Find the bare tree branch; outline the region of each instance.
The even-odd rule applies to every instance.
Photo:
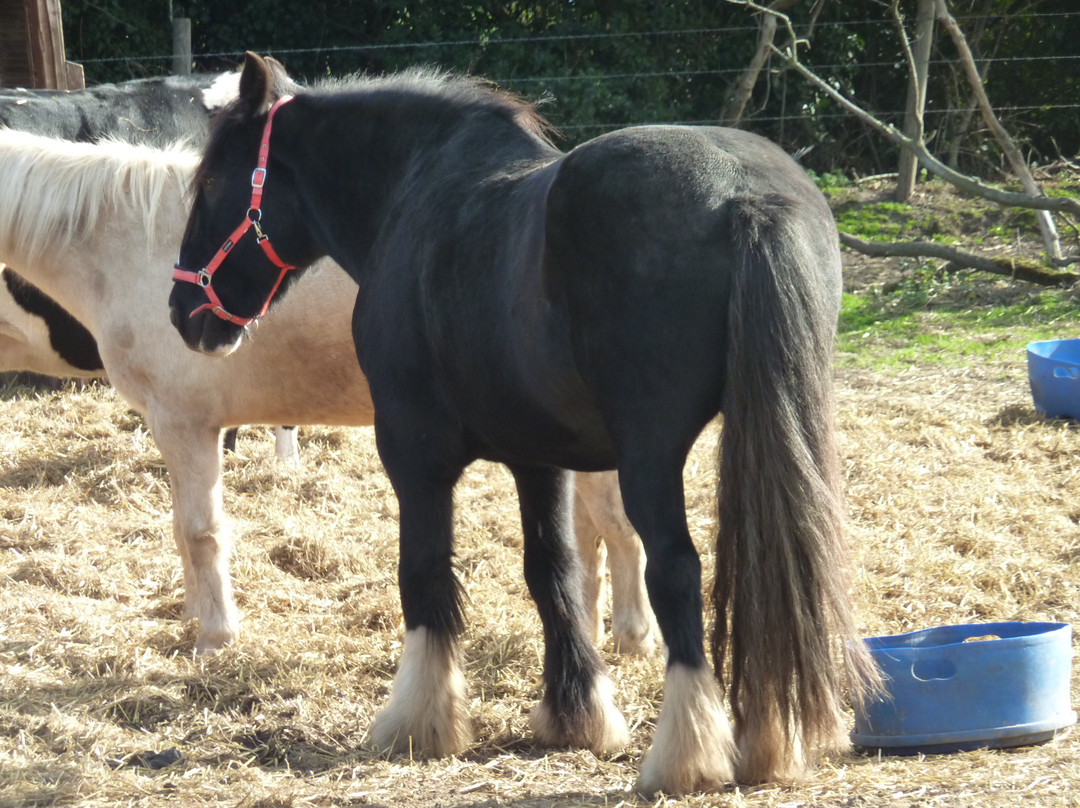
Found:
[[[970,193],[1007,206],[1053,211],[1066,211],[1080,216],[1080,202],[1070,197],[1045,197],[1007,191],[984,184],[976,178],[963,174],[950,168],[931,154],[924,144],[907,137],[890,124],[881,121],[850,100],[799,62],[792,50],[781,50],[772,45],[773,52],[786,62],[790,68],[827,94],[840,105],[893,143],[915,153],[924,167],[932,173]]]
[[[1048,197],[1034,194],[1010,192],[986,184],[977,179],[954,170],[931,154],[922,140],[906,136],[893,126],[880,120],[860,107],[801,63],[798,58],[798,46],[808,44],[796,35],[789,16],[751,0],[727,0],[774,17],[787,31],[789,43],[783,51],[770,43],[770,50],[801,76],[859,119],[897,146],[914,154],[927,170],[968,193],[1002,205],[1044,211],[1066,212],[1080,217],[1080,202],[1070,197]],[[1074,284],[1080,277],[1067,273],[1048,272],[1034,262],[987,258],[929,242],[918,242],[886,244],[866,241],[842,232],[841,243],[872,256],[900,256],[941,258],[960,266],[972,268],[1048,285]],[[1080,261],[1080,256],[1063,256],[1059,254],[1050,261],[1057,266],[1065,266]]]
[[[985,184],[981,180],[953,170],[931,154],[925,145],[906,136],[890,123],[883,122],[852,101],[799,61],[797,50],[800,44],[806,44],[806,40],[797,37],[790,17],[751,0],[727,0],[751,10],[773,15],[786,30],[789,42],[784,51],[770,44],[770,50],[801,76],[896,146],[914,152],[927,171],[974,195],[1006,206],[1027,208],[1038,211],[1065,211],[1080,216],[1080,201],[1067,197],[1042,197],[1002,190]]]
[[[900,257],[933,258],[947,260],[954,267],[975,269],[1048,286],[1070,286],[1080,281],[1080,274],[1048,271],[1036,262],[1022,259],[1002,258],[990,258],[933,242],[918,241],[906,242],[878,242],[864,240],[846,233],[840,233],[840,240],[843,245],[872,257]]]

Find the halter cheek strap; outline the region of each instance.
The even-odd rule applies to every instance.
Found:
[[[264,315],[288,271],[297,269],[292,265],[286,263],[277,255],[261,225],[261,202],[266,176],[270,137],[275,114],[281,106],[292,100],[292,96],[284,96],[275,102],[271,108],[264,129],[260,145],[257,166],[253,172],[251,180],[252,193],[248,211],[243,221],[230,235],[203,269],[195,271],[185,269],[178,263],[174,265],[173,280],[193,283],[203,288],[208,302],[194,309],[189,316],[193,316],[207,309],[223,320],[242,327]],[[272,264],[279,268],[279,275],[259,313],[247,319],[231,314],[225,309],[212,285],[213,276],[220,267],[231,250],[249,230],[254,230],[256,241]]]

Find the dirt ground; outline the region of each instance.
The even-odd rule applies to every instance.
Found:
[[[604,648],[633,737],[629,750],[613,759],[578,751],[537,749],[529,740],[526,715],[539,696],[540,630],[520,572],[520,538],[512,480],[502,467],[480,462],[469,469],[457,492],[458,564],[469,598],[465,651],[476,740],[462,757],[425,762],[375,757],[364,745],[366,730],[388,691],[403,636],[395,579],[397,507],[366,429],[303,428],[299,469],[277,465],[266,430],[244,430],[239,456],[228,459],[224,500],[236,540],[233,570],[243,617],[241,642],[210,659],[192,658],[193,627],[179,622],[183,584],[172,538],[167,476],[146,427],[106,385],[44,389],[8,383],[0,398],[0,806],[347,806],[763,806],[1080,806],[1080,730],[1067,729],[1050,743],[1028,748],[905,758],[849,754],[824,762],[800,785],[732,789],[723,793],[641,801],[630,790],[656,718],[662,688],[663,658],[629,658]],[[1042,419],[1032,409],[1023,356],[971,367],[925,366],[884,373],[837,365],[838,413],[860,627],[868,637],[942,624],[1011,620],[1080,623],[1080,429],[1072,422]],[[688,520],[709,569],[717,427],[698,440],[686,469]],[[1080,313],[1062,328],[1077,333]],[[1080,704],[1075,675],[1072,705]]]

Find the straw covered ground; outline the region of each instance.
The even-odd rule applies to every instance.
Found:
[[[630,791],[653,726],[662,690],[662,659],[627,659],[604,647],[634,739],[627,753],[611,760],[583,752],[538,749],[530,743],[526,716],[539,694],[540,629],[522,579],[517,505],[509,475],[499,466],[477,463],[458,488],[458,565],[470,599],[465,647],[476,742],[462,757],[428,762],[380,759],[364,747],[365,732],[388,691],[403,636],[395,579],[397,507],[367,429],[309,428],[301,430],[301,468],[277,465],[270,434],[258,428],[242,432],[239,456],[228,459],[225,496],[236,540],[234,574],[244,619],[242,642],[210,659],[192,658],[193,629],[179,621],[182,576],[172,539],[167,475],[146,427],[105,384],[47,390],[8,381],[0,399],[0,805],[309,807],[313,806],[634,806],[1049,806],[1080,805],[1080,731],[1073,730],[1040,747],[923,758],[876,758],[850,754],[825,762],[802,784],[739,789],[678,799],[639,800]],[[867,636],[966,621],[1043,620],[1080,623],[1080,431],[1074,423],[1041,419],[1031,406],[1023,355],[975,366],[931,365],[876,372],[838,358],[838,412],[861,626]],[[696,445],[686,471],[690,523],[709,570],[717,425],[713,425]],[[1076,334],[1080,314],[1062,330]]]

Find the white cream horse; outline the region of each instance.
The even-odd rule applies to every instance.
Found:
[[[198,155],[180,146],[164,149],[113,142],[78,144],[0,128],[0,257],[74,316],[94,336],[108,379],[124,399],[145,417],[169,472],[173,503],[174,536],[184,565],[185,617],[199,619],[196,651],[209,652],[236,640],[240,624],[229,577],[230,540],[222,524],[221,429],[242,424],[372,425],[374,419],[367,385],[356,360],[350,324],[356,284],[333,265],[309,272],[291,295],[261,325],[245,350],[220,360],[188,350],[168,321],[167,299],[172,285],[170,273],[187,215],[186,190]],[[617,648],[630,652],[650,652],[657,636],[643,583],[644,558],[639,541],[624,515],[614,472],[578,476],[577,525],[594,636],[602,637],[604,540],[610,553],[614,597],[613,634]],[[312,311],[326,328],[311,330]]]
[[[25,371],[61,378],[102,379],[107,376],[94,337],[63,308],[8,267],[0,264],[0,372]],[[275,426],[276,457],[294,466],[300,462],[296,427]],[[225,433],[223,444],[226,450],[236,452],[237,427],[233,427]]]

